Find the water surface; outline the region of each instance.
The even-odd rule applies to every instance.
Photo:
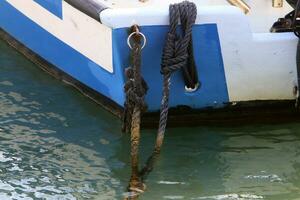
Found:
[[[49,200],[92,199],[107,200],[122,199],[130,176],[129,136],[120,133],[121,126],[120,121],[72,88],[54,79],[39,69],[1,41],[0,48],[0,200],[20,200],[43,199]],[[253,126],[216,128],[208,127],[168,129],[166,140],[161,156],[154,171],[149,177],[146,184],[148,189],[140,199],[145,200],[173,199],[212,200],[300,200],[300,124],[276,124]],[[155,130],[144,130],[142,137],[142,147],[141,151],[143,162],[151,152],[155,136]]]

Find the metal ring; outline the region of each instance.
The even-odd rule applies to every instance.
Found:
[[[132,49],[132,46],[130,42],[133,35],[137,34],[142,36],[144,42],[141,48],[142,50],[146,45],[147,41],[145,35],[142,33],[138,31],[139,32],[135,31],[137,32],[133,32],[128,36],[127,41],[127,43],[130,49]]]
[[[189,93],[192,93],[197,91],[200,85],[201,84],[197,83],[194,88],[190,88],[186,86],[185,87],[185,91]]]

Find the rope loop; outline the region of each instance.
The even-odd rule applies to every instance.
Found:
[[[197,8],[195,4],[191,2],[185,1],[184,2],[177,4],[170,5],[169,10],[170,15],[169,19],[170,27],[169,32],[167,35],[166,41],[162,57],[161,73],[164,74],[172,73],[180,69],[182,69],[186,87],[189,88],[196,88],[197,84],[199,85],[198,77],[194,59],[193,55],[192,36],[192,27],[195,23],[197,15]]]
[[[198,81],[197,73],[193,57],[192,44],[192,27],[195,22],[197,14],[197,9],[194,3],[185,1],[181,3],[170,5],[169,9],[170,21],[170,27],[169,32],[167,35],[165,47],[164,47],[161,65],[161,72],[163,75],[163,93],[161,102],[159,126],[157,133],[155,146],[152,154],[147,160],[146,164],[140,172],[140,176],[143,181],[147,178],[148,174],[153,170],[153,167],[160,153],[164,139],[167,123],[169,107],[169,101],[171,81],[171,75],[178,70],[182,69],[184,75],[187,91],[192,92],[192,90],[197,90],[200,85]],[[181,23],[181,34],[178,33],[178,27]]]
[[[178,70],[182,69],[186,85],[185,89],[197,89],[199,85],[196,68],[193,56],[192,35],[192,27],[195,22],[197,14],[197,9],[195,4],[187,1],[178,4],[174,4],[169,7],[170,17],[170,29],[167,35],[166,42],[162,57],[161,68],[161,72],[163,75],[163,93],[161,102],[159,128],[158,128],[155,146],[152,154],[147,161],[145,166],[140,172],[138,165],[138,153],[140,138],[140,125],[142,112],[146,110],[145,96],[147,92],[148,88],[146,83],[142,76],[141,69],[141,51],[147,43],[146,38],[144,34],[140,32],[138,26],[133,26],[132,30],[127,39],[128,46],[131,50],[132,58],[131,66],[126,69],[125,73],[127,80],[124,87],[126,95],[126,99],[124,107],[123,130],[125,132],[131,132],[131,163],[132,173],[129,185],[129,191],[141,193],[144,191],[145,187],[143,183],[147,176],[152,170],[155,163],[158,157],[163,143],[167,122],[169,106],[169,101],[171,81],[171,74]],[[178,33],[179,24],[181,24],[181,33]]]

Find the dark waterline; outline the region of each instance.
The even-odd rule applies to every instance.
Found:
[[[43,72],[1,41],[0,46],[0,168],[0,199],[53,199],[57,200],[78,199],[97,199],[101,200],[122,199],[130,177],[129,136],[120,133],[121,125],[119,120],[70,87],[54,79]],[[300,199],[300,124],[284,124],[218,128],[210,127],[168,129],[166,138],[162,153],[155,169],[147,181],[147,190],[140,199],[144,200],[165,199],[241,200],[263,199],[278,200],[295,200]],[[155,130],[145,130],[142,135],[142,146],[141,153],[143,162],[151,152],[155,137]]]

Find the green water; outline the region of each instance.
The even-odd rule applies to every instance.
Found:
[[[72,88],[50,77],[5,44],[0,41],[0,178],[0,199],[28,200],[33,199],[61,200],[74,199],[97,199],[102,200],[123,199],[130,173],[129,144],[129,136],[120,133],[120,121],[80,94]],[[173,199],[234,200],[254,200],[258,199],[279,200],[300,200],[300,124],[274,125],[218,128],[210,127],[168,129],[166,140],[161,156],[155,169],[146,182],[147,190],[139,199],[146,200]],[[155,137],[152,130],[143,131],[141,154],[144,160],[151,151]]]

